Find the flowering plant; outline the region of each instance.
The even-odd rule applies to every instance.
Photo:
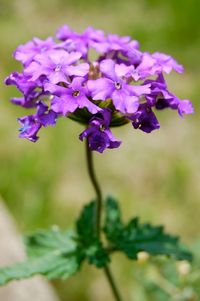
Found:
[[[138,218],[133,218],[127,225],[122,222],[119,207],[116,200],[109,196],[105,201],[105,217],[103,227],[101,222],[102,204],[104,199],[95,174],[93,164],[92,151],[97,151],[101,153],[106,149],[118,148],[121,143],[112,133],[111,128],[129,123],[136,129],[149,133],[160,127],[155,111],[170,108],[177,111],[180,116],[193,113],[193,107],[189,100],[181,100],[169,91],[163,73],[169,74],[173,70],[181,74],[184,68],[168,55],[158,52],[151,54],[140,50],[138,42],[130,38],[111,34],[106,35],[103,31],[89,27],[81,35],[73,31],[65,24],[56,33],[57,41],[50,37],[45,40],[36,38],[24,45],[19,46],[14,53],[14,57],[23,64],[23,73],[14,72],[4,80],[7,85],[15,85],[24,96],[12,98],[12,102],[25,108],[36,108],[35,113],[18,119],[21,126],[19,136],[35,143],[38,139],[38,132],[43,127],[54,126],[60,117],[67,117],[84,124],[86,128],[79,136],[81,141],[86,140],[87,163],[89,175],[96,193],[96,200],[85,207],[76,223],[76,230],[71,232],[56,229],[39,232],[27,237],[28,258],[26,262],[13,267],[0,270],[0,283],[4,284],[10,280],[29,277],[38,273],[45,275],[50,279],[62,277],[66,278],[76,273],[85,259],[92,264],[104,269],[116,300],[122,300],[114,281],[108,264],[114,251],[122,251],[129,259],[137,259],[138,252],[147,252],[152,255],[170,255],[176,258],[191,260],[191,253],[184,249],[177,238],[165,233],[162,227],[156,227],[149,224],[140,224]],[[106,246],[101,239],[101,229],[107,240]]]

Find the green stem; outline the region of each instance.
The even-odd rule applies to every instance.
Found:
[[[96,200],[95,221],[95,230],[98,238],[100,237],[101,229],[101,216],[103,199],[102,192],[95,173],[94,168],[92,152],[89,147],[89,143],[87,138],[86,143],[86,154],[87,166],[89,177],[90,179],[96,194]],[[110,269],[108,265],[106,265],[104,269],[105,274],[109,283],[114,297],[116,301],[122,301]]]
[[[114,281],[113,276],[112,277],[111,271],[108,265],[104,268],[104,270],[105,274],[108,280],[112,290],[114,296],[116,300],[117,301],[122,301],[122,300],[117,287]]]
[[[95,230],[98,238],[99,236],[100,238],[101,224],[101,215],[102,205],[103,199],[101,190],[96,177],[94,170],[93,160],[92,151],[90,150],[88,140],[86,140],[86,155],[88,172],[90,179],[96,194],[96,198],[95,219]]]

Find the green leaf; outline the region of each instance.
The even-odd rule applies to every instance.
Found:
[[[96,202],[92,201],[84,207],[76,223],[76,227],[77,233],[81,242],[85,245],[89,245],[94,241],[92,240],[97,240],[96,234],[95,231],[95,203]]]
[[[51,230],[47,231],[41,231],[32,235],[28,236],[26,239],[27,248],[29,257],[25,262],[18,263],[11,267],[7,267],[0,269],[0,286],[12,280],[18,280],[28,278],[34,275],[39,274],[46,276],[49,279],[54,279],[61,278],[66,279],[75,274],[79,270],[82,260],[82,258],[76,244],[73,240],[72,236],[72,232],[63,231],[57,230]]]
[[[120,250],[124,252],[129,258],[133,259],[137,259],[137,253],[141,251],[145,251],[152,255],[165,255],[172,256],[180,260],[184,259],[187,260],[191,260],[192,256],[190,252],[185,249],[179,242],[179,238],[175,236],[165,233],[163,226],[153,226],[149,224],[141,224],[138,218],[131,219],[131,220],[127,225],[123,225],[121,220],[121,216],[117,201],[110,197],[106,200],[106,213],[104,231],[108,240],[112,243],[112,249]]]
[[[120,234],[123,229],[123,225],[121,219],[121,213],[118,204],[116,200],[110,196],[108,196],[105,205],[105,210],[106,214],[105,217],[105,221],[104,232],[106,233],[108,240],[114,241],[118,239],[118,235]]]
[[[35,257],[39,256],[44,255],[50,251],[58,250],[66,252],[70,252],[75,250],[76,248],[76,243],[74,239],[75,235],[75,233],[71,230],[62,230],[61,232],[57,226],[53,226],[51,230],[40,230],[35,233],[25,236],[24,241],[24,242],[26,246],[26,250],[28,257]]]
[[[85,251],[86,257],[87,258],[89,263],[92,264],[94,264],[96,267],[101,268],[105,266],[110,260],[109,261],[109,256],[107,251],[102,245],[102,243],[97,241],[98,242],[95,242],[89,246],[88,247]]]
[[[95,230],[95,207],[96,205],[94,201],[84,207],[79,218],[78,219],[76,224],[76,228],[78,236],[79,249],[81,250],[84,257],[87,258],[88,262],[95,265],[99,268],[103,267],[107,264],[109,260],[109,256],[107,251],[106,250],[103,246],[101,241],[100,240],[97,236]]]

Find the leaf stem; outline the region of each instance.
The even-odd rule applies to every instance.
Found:
[[[90,150],[89,145],[88,139],[86,139],[86,156],[87,166],[89,177],[96,194],[96,198],[95,219],[95,231],[98,238],[100,238],[101,228],[101,215],[103,199],[102,192],[95,173],[94,168],[92,151]],[[110,269],[108,265],[106,265],[104,269],[105,274],[107,279],[109,283],[114,297],[116,301],[122,301]]]

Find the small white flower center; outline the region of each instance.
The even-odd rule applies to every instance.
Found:
[[[55,67],[54,71],[55,69],[55,72],[59,72],[61,70],[62,66],[59,64]]]
[[[121,88],[121,83],[117,82],[115,82],[115,88],[118,90],[122,89]]]

